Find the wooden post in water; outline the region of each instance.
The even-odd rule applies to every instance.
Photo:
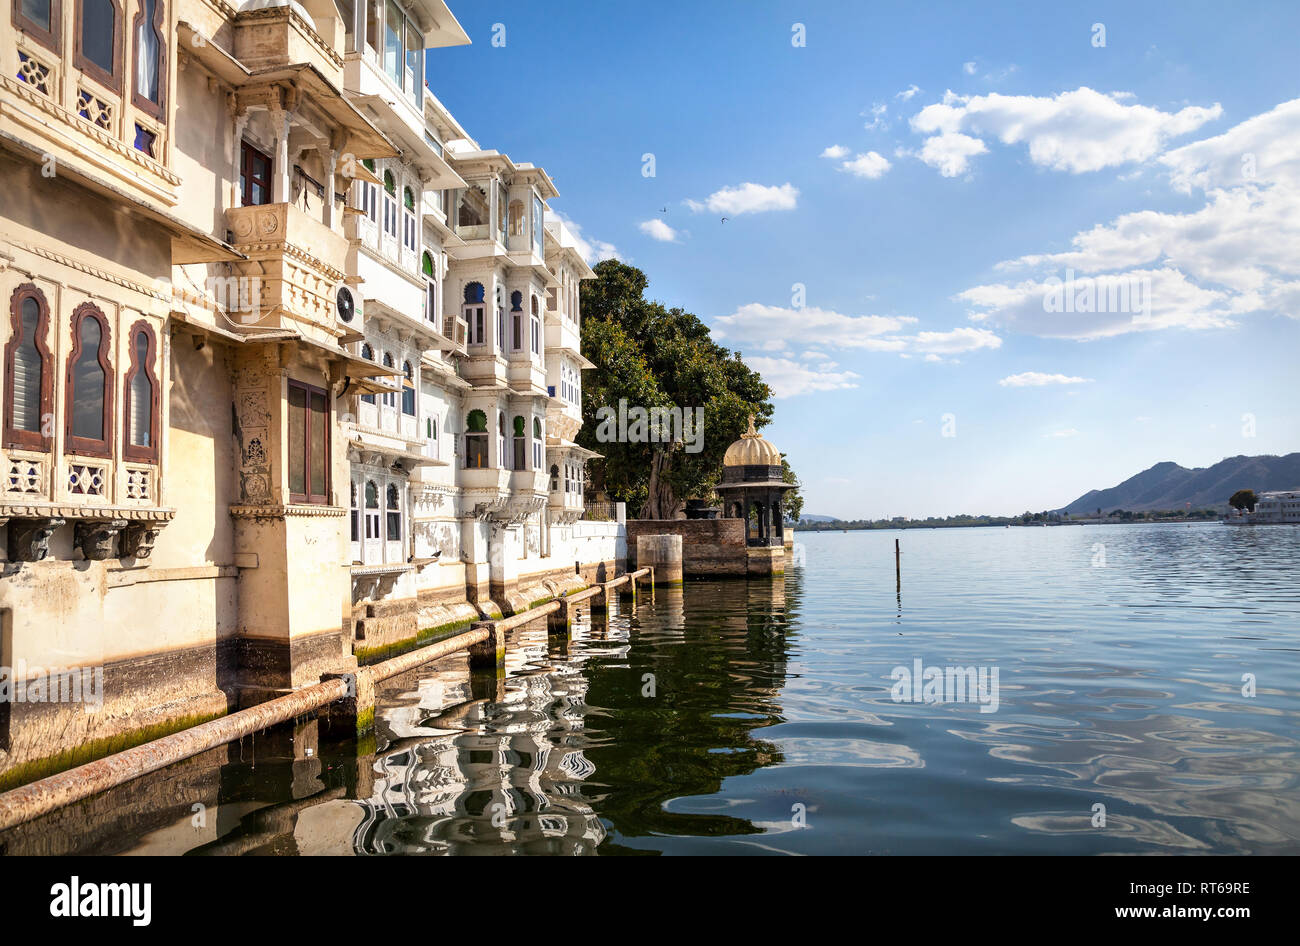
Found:
[[[896,591],[901,593],[901,553],[899,540],[897,537],[895,541],[896,551]]]

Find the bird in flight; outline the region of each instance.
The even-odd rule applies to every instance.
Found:
[[[728,218],[724,217],[722,218],[721,219],[721,223],[725,224],[727,222]]]
[[[665,207],[661,208],[659,212],[661,213],[665,213],[665,215],[668,211],[669,210]]]

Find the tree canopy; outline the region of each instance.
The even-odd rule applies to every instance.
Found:
[[[1249,489],[1240,489],[1233,494],[1229,500],[1229,505],[1234,508],[1240,510],[1244,509],[1253,512],[1257,503],[1257,497],[1253,490]]]
[[[582,352],[597,368],[583,377],[583,424],[578,443],[605,456],[592,463],[595,485],[645,518],[673,518],[685,498],[710,496],[721,475],[724,451],[747,429],[749,414],[760,428],[773,418],[772,390],[736,353],[714,342],[708,327],[694,314],[644,298],[648,280],[641,270],[612,258],[595,266],[596,279],[582,282]],[[617,411],[621,400],[631,407],[701,410],[702,429],[697,437],[675,442],[658,442],[658,430],[651,428],[649,442],[620,442],[602,439],[598,413],[603,407]],[[802,503],[793,490],[787,500]]]

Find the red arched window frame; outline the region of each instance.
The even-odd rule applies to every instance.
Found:
[[[158,74],[158,102],[156,103],[139,94],[137,88],[138,78],[136,73],[139,68],[138,62],[133,62],[130,79],[134,106],[161,121],[165,121],[165,111],[168,75],[167,74],[166,15],[166,0],[155,0],[155,13],[152,24],[148,24],[155,34],[158,43],[159,59],[157,64]],[[134,42],[140,31],[144,14],[144,4],[140,3],[133,21],[131,36]],[[132,58],[139,55],[138,50]]]
[[[71,321],[72,348],[68,357],[65,384],[65,441],[67,453],[84,456],[107,458],[112,457],[111,444],[114,427],[113,410],[114,377],[111,361],[109,357],[111,334],[108,320],[102,311],[92,303],[84,302],[74,310]],[[104,375],[102,440],[73,436],[73,426],[75,398],[74,383],[74,368],[81,354],[81,326],[86,319],[94,319],[100,324],[101,335],[97,359]]]
[[[146,321],[141,319],[132,326],[128,338],[128,347],[132,361],[123,385],[122,430],[123,455],[127,460],[151,463],[157,463],[160,434],[160,385],[153,367],[157,357],[157,345],[155,333]],[[149,446],[145,447],[132,444],[130,433],[130,419],[133,411],[132,396],[132,384],[138,373],[143,373],[150,383],[151,390]],[[142,335],[148,338],[144,364],[138,363],[137,340]]]
[[[11,297],[11,335],[4,351],[3,437],[4,446],[48,452],[50,448],[50,438],[44,435],[45,427],[44,419],[53,413],[53,358],[47,343],[49,327],[49,308],[44,295],[34,283],[25,283],[16,288]],[[24,343],[21,312],[24,300],[34,298],[39,308],[38,322],[35,334],[35,344],[42,363],[42,376],[40,394],[41,429],[37,431],[15,430],[13,426],[14,391],[14,358],[18,347]]]

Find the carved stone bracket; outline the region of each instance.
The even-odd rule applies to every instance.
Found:
[[[50,536],[67,521],[61,518],[34,518],[32,519],[13,519],[9,525],[9,541],[8,556],[11,561],[24,562],[37,562],[43,560],[47,554]]]
[[[74,545],[81,550],[86,560],[93,561],[102,561],[113,557],[113,540],[129,523],[123,519],[110,520],[82,520],[75,523]]]
[[[121,558],[127,558],[146,559],[150,557],[154,543],[164,523],[160,522],[134,522],[127,525],[126,529],[122,532],[119,544]]]

